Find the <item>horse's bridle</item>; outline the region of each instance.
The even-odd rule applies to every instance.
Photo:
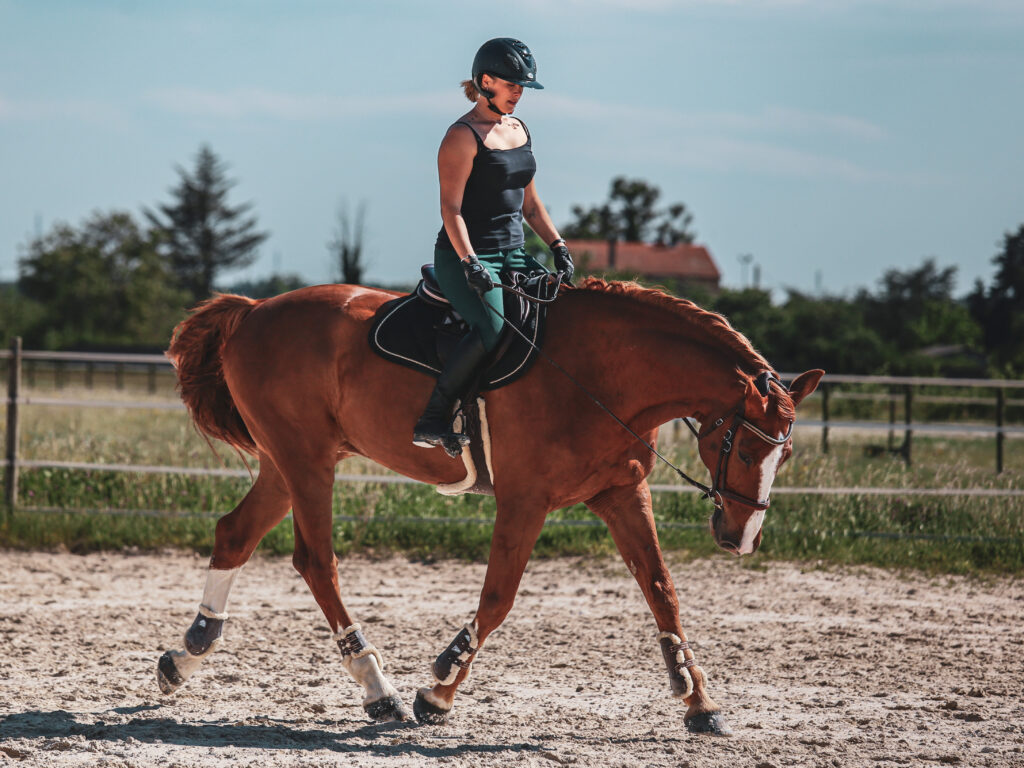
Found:
[[[677,470],[682,477],[704,493],[704,497],[710,499],[717,509],[722,509],[726,498],[758,510],[767,510],[770,504],[769,497],[761,500],[729,490],[726,486],[728,458],[732,450],[734,440],[740,427],[746,428],[764,441],[774,446],[782,445],[789,440],[792,434],[794,422],[790,422],[787,432],[781,437],[773,437],[745,418],[742,405],[733,412],[732,423],[723,436],[715,472],[710,487]],[[727,417],[720,417],[713,422],[708,429],[698,432],[687,419],[686,423],[695,436],[699,447],[700,440],[712,434],[724,425]],[[778,379],[772,377],[767,381],[774,381],[782,386]]]

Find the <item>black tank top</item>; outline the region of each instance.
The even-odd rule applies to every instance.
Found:
[[[477,152],[464,190],[461,212],[467,226],[470,242],[475,252],[488,253],[521,247],[525,242],[522,223],[522,208],[525,188],[535,176],[536,162],[532,152],[532,139],[524,123],[520,122],[527,134],[527,142],[519,147],[504,150],[487,148],[474,128],[464,121],[457,121],[472,130],[477,142]],[[448,250],[455,250],[442,224],[435,246]]]

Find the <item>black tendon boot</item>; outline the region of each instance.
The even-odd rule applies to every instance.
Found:
[[[413,441],[417,446],[430,447],[445,444],[447,438],[451,437],[452,409],[455,401],[463,396],[489,354],[477,330],[472,330],[459,343],[452,352],[443,369],[422,415],[414,427]]]

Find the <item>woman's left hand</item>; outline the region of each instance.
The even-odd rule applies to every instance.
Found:
[[[553,256],[556,271],[563,274],[565,282],[571,282],[574,272],[574,264],[569,251],[565,244],[564,240],[556,240],[551,246],[551,252]]]

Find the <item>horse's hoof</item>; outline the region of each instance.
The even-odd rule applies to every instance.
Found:
[[[371,719],[378,722],[403,722],[413,719],[404,707],[398,696],[388,696],[378,700],[364,705],[364,709]]]
[[[158,663],[157,676],[157,680],[161,691],[165,694],[171,694],[184,683],[184,679],[179,672],[174,662],[171,652],[167,651],[161,656]]]
[[[734,734],[721,712],[710,712],[708,713],[699,713],[685,720],[687,729],[692,733],[703,733],[720,736],[728,736]]]
[[[422,724],[435,725],[445,723],[451,710],[446,710],[436,706],[427,700],[424,695],[422,688],[417,693],[414,703],[414,713],[418,722]]]

